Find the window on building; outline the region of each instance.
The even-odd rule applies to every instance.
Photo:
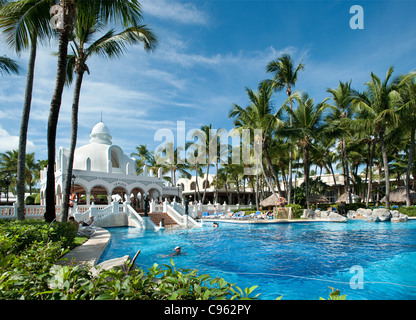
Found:
[[[111,155],[112,167],[115,168],[120,168],[120,164],[117,152],[114,150],[111,151]]]

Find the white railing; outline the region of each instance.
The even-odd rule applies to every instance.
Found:
[[[218,212],[222,212],[224,213],[230,211],[237,211],[243,209],[255,209],[255,206],[251,204],[247,205],[242,205],[238,204],[234,205],[229,205],[224,202],[223,204],[212,204],[210,203],[206,205],[204,205],[200,202],[198,203],[189,205],[189,210],[193,212],[195,214],[193,218],[200,217],[201,217],[203,212],[213,213],[216,208]]]
[[[126,212],[129,214],[131,220],[132,219],[133,220],[133,224],[138,228],[149,230],[156,230],[160,229],[160,228],[156,226],[150,218],[144,218],[139,215],[134,208],[129,205],[131,204],[124,204],[123,207],[125,207]]]
[[[167,213],[177,224],[183,227],[193,226],[197,227],[201,227],[202,225],[194,220],[191,216],[187,215],[184,214],[184,210],[178,203],[174,203],[173,205],[168,204],[166,205]],[[182,212],[179,212],[175,209],[178,209]]]
[[[96,205],[92,204],[91,206],[77,205],[70,209],[69,216],[74,216],[75,220],[79,222],[82,221],[87,222],[92,215],[97,220],[101,220],[115,214],[123,213],[127,213],[133,216],[138,222],[138,224],[143,225],[147,228],[153,229],[153,226],[157,228],[152,221],[144,221],[140,215],[131,207],[129,203],[120,204],[115,201],[108,205]],[[179,225],[183,227],[192,226],[201,226],[201,224],[195,221],[194,216],[196,219],[196,211],[193,210],[192,206],[189,206],[189,215],[185,215],[185,210],[180,204],[175,202],[171,205],[166,201],[161,207],[160,212],[165,212]],[[34,206],[25,205],[25,218],[32,218],[43,219],[45,211],[45,206],[33,205]],[[0,206],[0,219],[17,219],[17,204],[10,206]],[[56,217],[59,222],[62,211],[62,206],[56,206]]]
[[[34,205],[25,205],[25,218],[42,219],[43,219],[46,208],[46,206]],[[12,204],[14,205],[4,206],[0,206],[0,219],[17,219],[17,203]],[[62,207],[57,205],[56,207],[55,205],[55,212],[57,219],[57,221],[62,212]]]

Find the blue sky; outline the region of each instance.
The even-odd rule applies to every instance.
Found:
[[[210,123],[215,128],[232,129],[232,120],[228,119],[228,113],[234,103],[243,106],[248,104],[245,88],[255,88],[260,81],[272,76],[265,71],[267,63],[285,53],[290,53],[297,64],[302,60],[306,68],[301,72],[295,89],[306,91],[318,102],[328,96],[325,89],[337,87],[339,81],[351,81],[354,88],[363,89],[372,72],[383,78],[389,66],[395,66],[395,76],[416,69],[416,18],[416,1],[335,1],[295,1],[272,0],[268,1],[210,0],[141,0],[144,20],[158,36],[160,44],[155,53],[147,53],[139,46],[130,48],[123,58],[115,60],[92,58],[88,63],[92,75],[85,75],[80,98],[78,147],[88,143],[90,131],[103,115],[103,121],[109,128],[113,137],[113,143],[121,146],[128,155],[137,145],[147,144],[152,151],[161,143],[153,139],[156,130],[166,128],[176,132],[176,121],[186,121],[186,131]],[[37,56],[32,108],[28,134],[28,152],[35,152],[37,159],[47,159],[46,136],[47,121],[56,73],[56,58],[50,54],[58,49],[55,42],[39,47]],[[17,147],[25,83],[27,52],[18,57],[12,52],[6,49],[3,42],[0,53],[18,59],[25,70],[21,76],[0,77],[0,153]],[[68,87],[64,92],[57,134],[57,147],[70,147],[70,115],[73,87]],[[349,12],[352,5],[361,5],[364,10],[364,30],[352,30],[349,23],[352,16]],[[276,108],[287,98],[283,92],[275,96]]]

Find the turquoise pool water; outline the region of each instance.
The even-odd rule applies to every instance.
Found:
[[[284,299],[312,299],[327,298],[331,290],[327,287],[336,287],[350,299],[416,299],[416,220],[405,223],[350,221],[343,223],[322,222],[258,225],[250,224],[236,224],[220,222],[220,228],[212,228],[212,224],[208,223],[203,228],[187,230],[166,230],[162,232],[153,232],[140,230],[133,228],[108,228],[112,235],[111,242],[101,257],[101,261],[128,254],[132,256],[141,248],[141,253],[136,261],[137,265],[147,269],[155,263],[170,264],[170,258],[165,256],[173,251],[178,244],[187,255],[173,257],[176,267],[198,269],[200,274],[207,273],[215,277],[219,276],[243,288],[247,286],[258,285],[255,293],[261,293],[260,299],[274,299],[282,295]]]

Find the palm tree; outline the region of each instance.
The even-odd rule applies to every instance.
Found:
[[[390,207],[390,179],[388,162],[388,158],[385,141],[386,130],[389,128],[397,127],[399,119],[397,112],[396,113],[397,107],[401,100],[398,90],[399,86],[393,82],[389,82],[391,78],[394,68],[390,67],[383,82],[373,73],[371,73],[371,80],[365,83],[367,87],[367,91],[363,94],[358,93],[354,95],[354,103],[360,111],[364,112],[369,118],[373,119],[372,125],[374,126],[374,130],[380,144],[381,148],[383,162],[385,175],[385,184],[386,208]]]
[[[6,73],[10,75],[12,73],[17,75],[20,71],[20,67],[18,63],[14,60],[5,56],[1,56],[0,59],[0,74],[2,75],[6,74]]]
[[[51,33],[49,22],[49,10],[51,6],[51,1],[45,0],[21,0],[8,3],[0,10],[0,27],[6,35],[8,45],[15,48],[18,53],[29,48],[30,46],[30,50],[26,83],[19,139],[19,152],[17,176],[17,215],[19,220],[24,220],[25,169],[26,148],[28,125],[30,113],[32,96],[34,73],[37,45],[38,40],[46,37],[50,37]]]
[[[186,158],[188,170],[195,170],[195,183],[196,185],[194,195],[194,201],[196,201],[196,196],[198,191],[198,198],[200,201],[200,192],[199,188],[198,177],[202,177],[203,175],[202,171],[201,164],[203,165],[205,161],[205,145],[201,145],[197,143],[191,142],[185,142],[185,148],[187,152],[188,152]],[[199,131],[194,131],[191,137],[191,139],[198,135]]]
[[[286,106],[286,111],[292,116],[293,124],[292,128],[290,126],[285,130],[287,135],[297,140],[302,147],[303,151],[303,157],[304,177],[306,197],[307,209],[310,209],[309,198],[309,176],[310,164],[309,151],[314,141],[325,131],[326,127],[323,123],[323,113],[327,107],[326,102],[328,98],[324,99],[321,103],[314,105],[314,99],[309,97],[306,92],[301,95],[294,95],[294,98],[298,105],[295,111]]]
[[[272,165],[269,153],[269,147],[272,131],[283,123],[273,113],[273,108],[271,100],[271,96],[273,87],[270,81],[263,81],[258,92],[255,92],[247,88],[246,91],[249,97],[251,103],[248,107],[243,108],[235,104],[229,114],[229,118],[235,118],[234,125],[240,129],[248,129],[253,130],[258,129],[262,129],[261,146],[262,150],[269,172],[271,172],[276,182],[278,190],[279,198],[282,193],[280,189],[280,184],[277,174]],[[270,185],[269,179],[266,179],[273,194],[275,194],[274,187]],[[262,171],[264,173],[262,162],[260,159],[259,163]]]
[[[334,89],[327,88],[327,92],[332,93],[332,99],[334,103],[332,107],[333,113],[331,116],[332,120],[335,120],[336,124],[344,128],[349,128],[348,124],[350,119],[352,119],[352,102],[351,81],[346,83],[339,82],[338,88]],[[344,177],[344,183],[345,191],[348,193],[349,203],[352,203],[352,197],[350,189],[350,178],[348,160],[346,144],[345,139],[346,132],[344,130],[341,135],[341,159]]]
[[[294,87],[296,83],[298,75],[298,72],[304,69],[304,66],[301,62],[295,69],[293,61],[290,55],[284,54],[279,58],[270,62],[267,66],[267,72],[276,74],[272,80],[274,91],[280,91],[286,88],[286,93],[289,98],[292,93],[292,87]],[[289,205],[291,202],[292,174],[292,146],[293,145],[289,144],[289,160],[288,164],[289,166],[288,171],[289,177],[287,193],[287,199]],[[292,109],[292,100],[290,100],[290,109]],[[292,126],[292,119],[290,115],[290,126]]]
[[[119,23],[124,27],[139,27],[142,19],[141,6],[137,0],[99,0],[95,1],[85,0],[62,0],[60,7],[62,11],[62,21],[58,21],[62,25],[57,26],[59,34],[58,45],[58,57],[56,83],[51,101],[48,121],[47,136],[48,158],[47,179],[45,195],[46,203],[45,220],[51,223],[55,218],[55,183],[54,168],[55,154],[56,132],[64,85],[65,85],[68,53],[68,43],[74,27],[75,21],[79,21],[81,27],[88,28],[91,24],[96,19],[102,23],[112,22]]]
[[[136,148],[136,152],[131,153],[130,156],[133,157],[134,157],[144,165],[150,159],[151,153],[148,149],[148,148],[147,144],[142,144],[137,147]]]
[[[143,170],[143,166],[148,163],[152,160],[156,161],[155,160],[154,156],[151,151],[148,150],[148,148],[147,144],[142,144],[135,148],[136,152],[131,153],[130,156],[135,158],[136,162],[136,173],[137,175],[141,174]]]
[[[216,155],[217,154],[216,150],[210,150],[210,149],[214,144],[210,141],[213,141],[213,139],[217,139],[217,135],[211,136],[212,124],[208,124],[210,125],[205,125],[201,127],[201,131],[204,132],[206,145],[205,144],[206,154],[206,161],[207,171],[206,175],[208,180],[210,166],[214,164],[210,163],[212,162],[212,160],[210,156],[214,154]],[[207,187],[207,183],[204,182],[204,191],[202,199],[202,203],[206,202],[205,201]]]
[[[399,91],[403,104],[398,110],[398,112],[400,115],[400,121],[403,126],[409,130],[410,128],[410,144],[408,156],[408,161],[407,165],[405,182],[406,190],[406,205],[409,206],[411,205],[410,193],[410,177],[414,156],[415,142],[416,120],[416,73],[412,73],[408,75],[404,75],[399,78],[400,81],[398,85],[400,87]]]
[[[40,170],[39,162],[35,162],[35,153],[30,153],[26,155],[25,167],[25,181],[29,188],[29,193],[32,194],[32,188],[36,183],[39,180],[37,172],[41,171]]]

